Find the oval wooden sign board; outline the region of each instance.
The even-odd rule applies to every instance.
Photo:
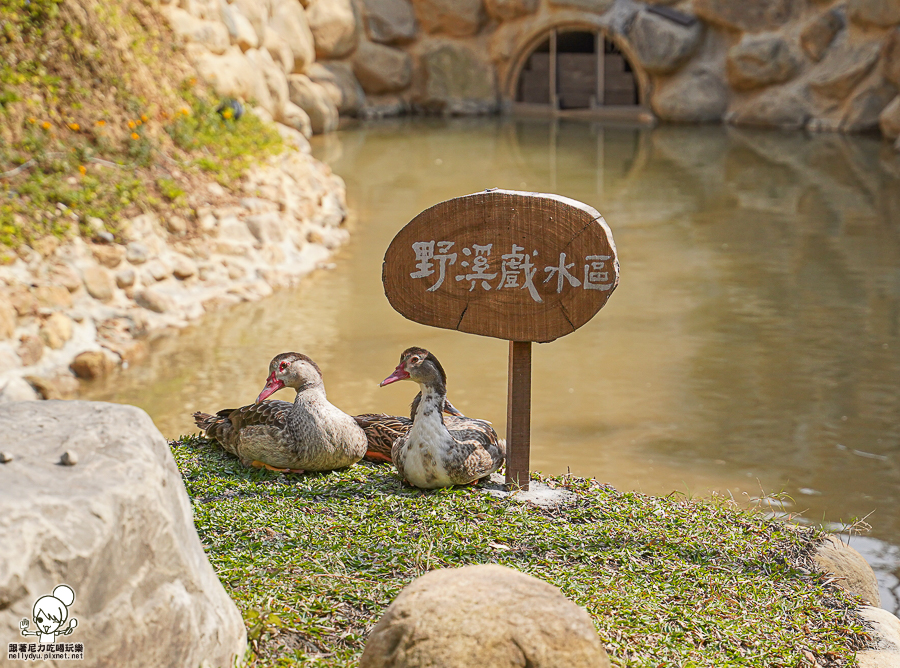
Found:
[[[385,255],[383,270],[384,291],[392,307],[405,317],[422,324],[515,341],[548,342],[565,335],[585,324],[603,307],[618,284],[619,267],[611,231],[597,210],[581,202],[555,195],[494,189],[445,201],[420,213],[395,236]]]

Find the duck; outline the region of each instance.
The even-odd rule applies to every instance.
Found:
[[[254,404],[235,409],[224,409],[213,415],[200,412],[193,413],[195,424],[211,439],[216,441],[228,452],[234,455],[246,466],[284,472],[326,471],[346,467],[360,460],[367,451],[367,435],[355,419],[327,401],[321,369],[310,357],[296,352],[285,352],[274,357],[269,365],[269,374],[264,388]],[[295,389],[296,395],[293,403],[266,399],[284,387]]]
[[[410,380],[419,384],[422,398],[414,408],[411,428],[393,442],[391,453],[392,460],[402,478],[415,487],[429,489],[474,483],[489,476],[504,464],[507,444],[501,439],[488,421],[461,416],[445,416],[436,408],[445,406],[447,377],[442,365],[432,353],[421,347],[410,347],[401,354],[400,362],[393,372],[380,383],[381,387],[403,380]]]
[[[391,448],[396,439],[406,434],[409,430],[413,423],[413,419],[422,396],[420,391],[414,399],[410,408],[410,417],[370,413],[357,415],[353,417],[366,433],[367,439],[367,452],[362,459],[375,463],[392,463]],[[446,399],[442,410],[449,415],[460,417],[465,417]]]

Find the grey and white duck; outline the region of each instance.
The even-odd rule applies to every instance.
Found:
[[[391,450],[391,457],[401,476],[413,486],[426,489],[473,483],[498,470],[505,460],[506,445],[487,421],[461,416],[444,415],[442,410],[446,404],[446,373],[435,356],[424,348],[412,347],[402,353],[399,364],[391,375],[381,382],[381,386],[404,380],[412,380],[420,385],[421,399],[415,408],[412,425],[407,433],[396,439]]]
[[[213,415],[197,412],[193,416],[196,424],[227,451],[237,456],[245,466],[292,472],[331,470],[348,466],[360,460],[367,452],[367,435],[355,419],[330,403],[327,399],[321,372],[316,363],[305,355],[293,352],[278,354],[270,363],[267,381],[255,404],[235,409],[224,409]],[[285,386],[297,391],[293,403],[276,400],[264,400]]]

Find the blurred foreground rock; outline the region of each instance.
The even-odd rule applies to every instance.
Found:
[[[414,667],[470,668],[474,666],[489,666],[493,668],[607,668],[610,664],[604,648],[586,611],[565,598],[557,588],[536,578],[499,565],[479,565],[430,571],[406,587],[389,607],[370,635],[359,668],[410,668]]]
[[[240,614],[211,569],[193,525],[190,502],[166,442],[147,415],[136,407],[90,402],[35,401],[0,405],[0,448],[11,460],[0,465],[0,636],[6,642],[36,642],[38,638],[20,636],[20,620],[27,619],[34,631],[33,604],[61,584],[69,585],[76,596],[67,613],[78,622],[73,632],[55,641],[84,644],[84,666],[135,666],[232,667],[235,658],[243,658],[247,637]],[[66,451],[68,466],[60,463]]]

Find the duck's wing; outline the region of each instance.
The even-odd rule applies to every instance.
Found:
[[[382,414],[364,414],[353,417],[366,434],[367,442],[367,451],[364,457],[367,461],[392,463],[391,449],[394,442],[401,436],[405,435],[409,430],[412,424],[412,420],[405,417]]]
[[[445,423],[454,441],[460,446],[457,450],[456,461],[450,461],[446,464],[457,470],[461,477],[473,481],[488,476],[499,468],[505,460],[506,448],[505,441],[499,437],[489,422],[477,419],[447,417]]]
[[[267,427],[279,432],[286,428],[287,415],[294,404],[288,402],[276,400],[270,400],[234,409],[223,409],[213,416],[198,412],[193,414],[197,426],[206,431],[206,436],[219,442],[225,449],[233,454],[238,454],[237,450],[240,440],[240,431],[248,427],[253,426]]]

